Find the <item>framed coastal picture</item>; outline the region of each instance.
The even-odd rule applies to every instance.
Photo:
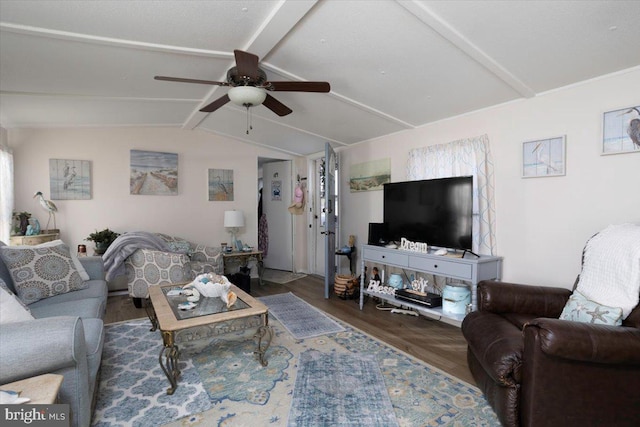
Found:
[[[234,201],[234,193],[233,170],[221,169],[208,169],[208,201]]]
[[[178,154],[174,153],[170,153],[136,150],[130,150],[130,194],[135,195],[178,195]]]
[[[636,152],[640,152],[640,105],[624,108],[604,113],[603,118],[603,129],[602,154],[614,154]]]
[[[539,177],[562,176],[566,174],[565,149],[565,136],[559,136],[550,138],[524,142],[523,144],[522,167],[522,177],[527,178]]]
[[[91,199],[91,162],[87,160],[57,159],[49,159],[50,196],[52,200],[86,200]]]
[[[349,180],[350,192],[358,192],[378,190],[383,190],[383,184],[391,182],[391,165],[390,158],[386,158],[373,161],[365,162],[351,165],[350,170],[350,178]]]

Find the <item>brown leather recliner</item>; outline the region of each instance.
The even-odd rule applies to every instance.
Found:
[[[478,310],[467,315],[462,324],[462,332],[468,344],[468,364],[478,386],[504,426],[640,426],[640,306],[636,307],[620,326],[609,326],[575,322],[558,319],[571,293],[568,289],[522,285],[493,281],[484,281],[478,284]]]

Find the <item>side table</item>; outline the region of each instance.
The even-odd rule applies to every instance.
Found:
[[[225,274],[230,264],[235,262],[239,263],[239,267],[247,267],[249,260],[255,260],[257,265],[257,269],[260,287],[263,285],[262,278],[264,268],[263,257],[263,251],[255,250],[257,251],[236,251],[223,253],[223,267]]]
[[[15,236],[10,236],[10,246],[27,245],[31,246],[40,244],[59,239],[59,233],[47,233],[43,234],[26,236],[19,235]]]
[[[14,382],[5,384],[0,386],[0,390],[20,392],[20,397],[26,397],[32,399],[26,404],[52,404],[56,403],[58,394],[64,378],[62,375],[52,374],[41,375]]]

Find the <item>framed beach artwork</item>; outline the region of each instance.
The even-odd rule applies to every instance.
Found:
[[[49,159],[50,196],[52,200],[86,200],[91,199],[91,162],[87,160],[55,159]]]
[[[524,142],[523,145],[522,168],[522,177],[527,178],[539,177],[562,176],[566,174],[565,159],[565,136],[559,136],[550,138]]]
[[[640,105],[638,105],[604,113],[603,118],[603,133],[602,154],[614,154],[636,152],[640,152]]]
[[[221,169],[208,169],[208,201],[234,201],[234,193],[233,170]]]
[[[349,180],[350,192],[358,192],[378,190],[383,190],[383,184],[391,182],[391,165],[390,158],[387,158],[378,160],[355,164],[351,165],[350,170],[350,178]]]
[[[178,154],[137,150],[130,150],[130,194],[135,195],[178,195]]]

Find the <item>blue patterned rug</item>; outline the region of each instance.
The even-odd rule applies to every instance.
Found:
[[[258,298],[261,302],[268,306],[270,315],[272,315],[281,322],[286,329],[292,334],[294,338],[301,340],[337,332],[344,331],[343,327],[323,313],[300,298],[290,292],[288,293],[277,294]]]
[[[393,427],[398,425],[392,405],[377,361],[374,356],[345,353],[323,353],[316,350],[308,350],[300,354],[292,404],[288,420],[288,427],[347,426]]]
[[[175,395],[165,395],[169,382],[159,368],[158,357],[162,344],[159,332],[150,332],[148,318],[124,323],[107,325],[98,400],[92,425],[103,427],[158,427],[267,426],[286,426],[294,395],[301,354],[309,350],[315,350],[327,355],[339,354],[354,358],[369,355],[374,357],[382,375],[398,424],[403,427],[418,426],[499,426],[497,419],[478,389],[444,373],[339,321],[344,331],[303,340],[295,340],[276,319],[269,322],[274,327],[274,338],[266,354],[268,366],[263,368],[253,357],[254,344],[252,331],[181,344],[180,368],[182,372]],[[378,396],[369,396],[370,409],[378,408]]]

